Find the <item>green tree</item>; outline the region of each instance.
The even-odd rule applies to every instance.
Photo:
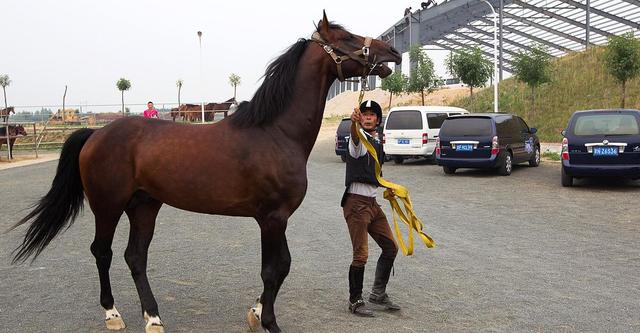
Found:
[[[2,75],[0,75],[0,86],[2,87],[3,91],[5,108],[9,107],[8,106],[7,104],[6,91],[6,87],[8,87],[10,85],[11,81],[8,75],[6,74]]]
[[[398,95],[405,91],[408,83],[408,78],[398,70],[393,73],[386,78],[382,80],[381,90],[382,89],[389,92],[390,94],[389,104],[389,108],[391,108],[392,97],[394,94]]]
[[[120,78],[117,82],[116,87],[121,91],[122,99],[122,109],[123,117],[125,114],[124,93],[124,91],[128,91],[130,89],[131,85],[130,81],[125,78]]]
[[[626,103],[626,83],[640,74],[640,40],[634,38],[633,32],[629,32],[619,36],[613,36],[609,38],[609,43],[606,48],[605,57],[605,63],[611,75],[615,77],[617,81],[621,83],[622,89],[622,94],[621,107],[624,108]]]
[[[431,93],[441,85],[442,80],[435,74],[433,61],[427,55],[420,45],[413,45],[410,51],[409,55],[411,63],[415,63],[416,67],[412,70],[407,87],[407,92],[420,92],[423,106],[425,105],[425,89],[427,94]]]
[[[492,75],[492,67],[491,62],[483,57],[482,52],[478,46],[469,50],[457,50],[449,55],[446,62],[448,72],[452,75],[459,78],[464,83],[470,87],[470,93],[473,97],[473,87],[483,87]]]
[[[183,81],[184,80],[180,79],[176,81],[176,85],[178,89],[178,106],[179,108],[181,104],[180,100],[181,94],[181,89],[183,85]]]
[[[229,77],[229,81],[230,85],[232,85],[234,89],[234,101],[236,98],[236,87],[241,84],[241,80],[240,76],[239,76],[234,73],[232,73]]]
[[[513,62],[514,76],[520,81],[528,85],[531,89],[531,109],[533,114],[535,114],[535,89],[541,85],[551,81],[551,56],[547,53],[547,49],[541,45],[535,45],[530,52],[519,52],[514,58]]]

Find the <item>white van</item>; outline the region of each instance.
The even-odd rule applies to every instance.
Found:
[[[413,158],[420,157],[433,158],[437,138],[439,134],[439,129],[446,118],[453,115],[468,114],[467,110],[455,107],[439,106],[405,106],[401,107],[395,107],[390,110],[386,118],[383,131],[384,137],[384,151],[388,158],[394,160],[396,164],[400,164],[407,158]]]

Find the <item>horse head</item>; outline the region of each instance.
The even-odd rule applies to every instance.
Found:
[[[13,135],[21,135],[26,136],[27,134],[26,130],[25,129],[22,125],[17,125],[13,127],[14,133]]]
[[[401,54],[393,47],[382,41],[368,37],[364,37],[351,33],[339,25],[333,24],[328,21],[326,14],[323,11],[323,18],[319,23],[316,31],[313,35],[311,40],[321,45],[325,52],[329,54],[336,64],[336,73],[339,79],[343,82],[346,78],[358,76],[363,78],[369,75],[377,75],[382,78],[386,77],[392,73],[391,69],[384,64],[386,62],[393,62],[400,64],[402,60]]]

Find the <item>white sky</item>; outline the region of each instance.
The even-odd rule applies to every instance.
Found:
[[[401,18],[405,7],[419,8],[419,2],[386,1],[336,1],[332,0],[304,1],[197,1],[193,0],[171,1],[103,1],[70,0],[60,1],[2,1],[3,30],[0,36],[0,74],[8,74],[12,81],[6,92],[9,105],[24,106],[61,105],[64,85],[68,85],[66,104],[120,104],[120,94],[115,85],[120,76],[131,80],[132,87],[125,95],[125,102],[139,104],[152,99],[159,107],[163,103],[177,103],[176,80],[184,79],[181,102],[199,103],[201,94],[199,49],[196,31],[203,31],[202,48],[205,100],[209,102],[219,102],[233,96],[233,89],[227,81],[231,73],[239,74],[242,81],[238,89],[238,100],[247,100],[252,97],[267,64],[300,37],[309,37],[324,8],[330,20],[343,25],[353,33],[376,37]],[[144,106],[132,106],[132,111],[142,111]],[[89,107],[93,111],[114,111],[118,109],[101,110]]]

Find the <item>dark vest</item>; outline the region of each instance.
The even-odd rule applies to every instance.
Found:
[[[347,151],[345,186],[349,187],[351,183],[356,182],[369,184],[377,186],[381,186],[378,182],[375,175],[375,161],[371,155],[367,152],[365,155],[358,158],[352,157]],[[365,135],[376,151],[378,159],[382,166],[384,162],[384,157],[383,146],[379,141],[375,140],[370,135]]]

